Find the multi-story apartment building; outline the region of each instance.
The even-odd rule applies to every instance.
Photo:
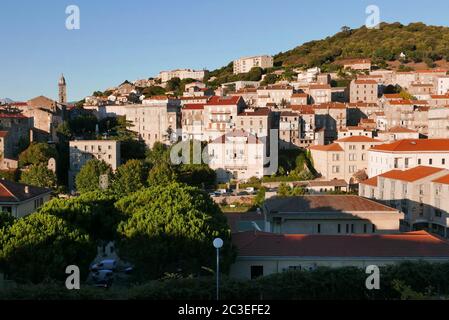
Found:
[[[338,139],[342,139],[347,137],[356,136],[363,136],[373,138],[374,134],[374,131],[360,126],[347,126],[346,128],[342,128],[338,130]]]
[[[272,57],[268,55],[262,55],[258,56],[244,57],[233,61],[233,70],[234,74],[246,73],[250,71],[253,67],[259,67],[263,69],[269,68],[273,67],[273,57]]]
[[[398,140],[411,139],[419,139],[420,133],[415,130],[410,129],[403,127],[397,126],[399,127],[393,127],[388,130],[384,131],[378,131],[377,136],[378,139],[385,142],[385,143],[389,142],[393,142]]]
[[[360,70],[362,71],[369,70],[367,71],[371,70],[371,60],[369,59],[349,59],[345,61],[344,62],[343,66],[344,68],[345,69]]]
[[[431,69],[429,70],[419,70],[415,71],[416,75],[416,81],[422,83],[427,83],[434,84],[437,78],[446,76],[447,74],[447,70],[443,69]]]
[[[433,107],[429,108],[428,115],[428,134],[429,138],[449,138],[449,106],[442,106],[440,107]]]
[[[345,128],[347,124],[347,108],[345,104],[339,103],[331,103],[327,104],[314,105],[313,108],[315,115],[315,129],[324,129],[325,133],[325,141],[330,142],[336,139],[338,136],[337,132],[342,128]]]
[[[411,100],[391,100],[386,102],[384,109],[385,114],[387,122],[387,127],[389,128],[399,126],[412,128],[413,126],[414,118],[415,102]]]
[[[76,176],[87,161],[95,158],[108,164],[114,172],[121,163],[120,142],[113,140],[78,140],[69,142],[70,157],[69,182],[69,190],[75,190],[75,180]]]
[[[287,107],[291,102],[291,98],[294,92],[293,86],[285,85],[268,85],[270,86],[261,87],[257,88],[258,102],[258,107],[265,107],[269,104],[274,104],[279,107]]]
[[[262,178],[265,175],[269,175],[273,173],[263,166],[267,163],[265,138],[258,138],[242,130],[233,130],[226,133],[212,141],[208,145],[209,166],[216,171],[218,182],[228,182],[232,180],[246,181],[252,177]],[[272,155],[277,157],[277,153]]]
[[[181,119],[182,127],[182,141],[191,140],[204,141],[204,104],[185,104],[182,108],[181,112],[182,114],[182,121]]]
[[[272,113],[270,109],[266,108],[260,108],[256,109],[245,109],[245,111],[238,114],[235,123],[235,128],[238,130],[243,130],[247,132],[256,137],[270,137],[270,132],[272,121]]]
[[[214,140],[223,135],[227,132],[236,128],[237,115],[244,111],[246,105],[242,97],[237,96],[219,97],[214,95],[204,106],[204,111],[203,115],[204,119],[204,137],[206,141]]]
[[[419,166],[429,166],[439,168],[449,169],[449,139],[408,139],[397,141],[389,144],[377,145],[369,150],[368,161],[368,176],[373,177],[395,169],[403,170]]]
[[[19,154],[20,150],[20,146],[26,144],[30,141],[30,131],[32,127],[32,118],[28,118],[20,112],[10,112],[6,110],[0,110],[0,130],[8,132],[8,134],[3,133],[4,137],[2,138],[7,140],[6,145],[6,153],[0,156],[3,158],[16,158]]]
[[[445,106],[449,105],[449,94],[446,94],[442,95],[431,95],[430,99],[428,101],[429,105],[433,107],[444,106]]]
[[[332,100],[332,89],[330,85],[326,84],[314,84],[309,86],[308,91],[309,96],[310,94],[311,103],[314,104],[323,104],[330,103]]]
[[[392,170],[371,178],[360,183],[359,190],[359,195],[365,197],[378,200],[404,213],[403,229],[407,231],[422,230],[427,230],[438,234],[445,237],[449,236],[447,232],[448,224],[446,220],[449,215],[447,211],[444,211],[447,206],[444,201],[445,189],[445,183],[449,175],[449,171],[445,169],[423,166],[419,166],[406,170]]]
[[[181,128],[181,112],[180,105],[167,103],[164,99],[161,103],[154,100],[150,100],[147,105],[133,105],[127,108],[126,119],[127,120],[132,122],[131,130],[138,133],[141,139],[151,148],[155,142],[161,142],[165,144],[170,144],[179,140]],[[155,101],[155,102],[150,104],[150,101]]]
[[[420,100],[426,100],[430,99],[430,96],[435,93],[435,87],[433,83],[425,83],[415,82],[417,83],[412,83],[408,89],[408,93]]]
[[[298,113],[290,111],[283,111],[280,113],[279,134],[279,149],[295,149],[301,147],[304,143],[302,145],[301,140],[302,132],[301,133],[302,125],[301,127],[302,117]],[[307,140],[309,145],[314,141]]]
[[[415,72],[396,72],[393,82],[393,84],[396,84],[403,88],[407,90],[410,86],[413,83],[417,81],[417,76]]]
[[[333,179],[342,179],[351,184],[356,183],[357,179],[356,174],[360,172],[366,172],[368,168],[368,150],[375,146],[382,144],[382,141],[364,136],[354,136],[340,139],[329,145],[317,145],[308,147],[312,156],[315,169],[319,172],[324,179],[332,180]]]
[[[291,97],[290,101],[291,105],[307,105],[308,103],[309,97],[307,93],[295,93],[291,95]]]
[[[315,134],[316,130],[315,115],[315,111],[312,106],[302,105],[291,105],[291,111],[297,113],[300,117],[300,139],[304,141],[300,143],[306,146],[310,145],[316,141],[316,136]],[[324,140],[317,142],[324,144]]]
[[[182,80],[185,79],[195,79],[202,82],[207,72],[206,70],[202,70],[182,69],[178,69],[176,70],[166,71],[162,71],[160,72],[158,78],[162,81],[160,82],[165,83],[174,78],[178,78]]]
[[[440,76],[435,79],[435,83],[436,93],[438,95],[445,95],[449,93],[449,76]]]
[[[356,103],[360,102],[365,103],[377,103],[378,99],[378,85],[377,81],[373,80],[361,80],[358,79],[351,81],[350,88],[350,103]]]

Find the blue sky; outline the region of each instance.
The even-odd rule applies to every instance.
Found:
[[[313,1],[291,0],[189,0],[172,0],[168,1],[156,0],[89,0],[0,0],[0,97],[9,97],[16,100],[25,100],[41,94],[55,99],[57,95],[57,81],[62,71],[67,79],[69,100],[78,100],[98,89],[102,90],[118,84],[127,79],[132,80],[154,76],[161,70],[179,68],[216,69],[241,56],[256,54],[273,54],[290,49],[306,41],[323,38],[340,30],[341,26],[359,27],[365,23],[365,9],[367,5],[374,4],[380,7],[382,21],[407,23],[418,21],[434,25],[448,25],[447,14],[449,7],[447,0],[421,1],[348,0],[342,1],[317,0]],[[81,30],[68,31],[65,27],[66,7],[73,4],[78,5],[81,12]]]

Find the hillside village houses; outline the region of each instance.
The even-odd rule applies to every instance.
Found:
[[[364,266],[374,263],[385,265],[405,260],[448,261],[449,245],[439,237],[449,238],[449,93],[449,77],[446,70],[440,69],[400,72],[392,70],[373,70],[370,59],[351,59],[339,62],[350,76],[347,87],[339,87],[338,73],[322,73],[319,68],[295,69],[290,79],[283,78],[284,70],[273,70],[273,58],[269,56],[255,56],[234,61],[233,74],[240,75],[256,67],[264,69],[264,78],[268,79],[266,73],[275,72],[279,81],[271,82],[241,80],[216,84],[208,76],[207,70],[180,69],[160,72],[156,78],[127,82],[86,98],[82,109],[103,120],[109,117],[122,117],[129,122],[130,128],[150,149],[158,141],[170,147],[179,141],[199,140],[207,144],[208,165],[216,172],[217,183],[245,182],[270,176],[275,180],[278,168],[271,166],[294,150],[304,152],[316,172],[315,179],[308,181],[290,181],[288,185],[301,188],[306,194],[301,196],[276,197],[280,182],[269,191],[257,215],[248,221],[244,230],[239,230],[231,237],[238,250],[236,262],[231,268],[231,276],[249,279],[286,270],[310,270],[320,266]],[[57,142],[56,128],[80,109],[67,104],[66,79],[62,75],[58,83],[58,102],[42,96],[24,102],[15,102],[0,113],[0,170],[16,169],[19,139],[48,142]],[[105,161],[114,172],[122,163],[120,143],[104,137],[100,140],[73,139],[69,143],[70,163],[68,182],[69,192],[76,192],[75,177],[87,161],[94,158]],[[51,191],[0,180],[0,208],[19,218],[30,214],[50,199]],[[165,86],[172,78],[189,79],[181,91],[150,95],[141,88]],[[99,183],[103,188],[110,183],[104,176]],[[353,193],[339,195],[328,193]]]

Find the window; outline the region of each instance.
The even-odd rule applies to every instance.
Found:
[[[338,233],[341,233],[341,224],[338,224]]]
[[[372,233],[375,233],[376,231],[376,227],[373,223],[372,228]]]
[[[321,224],[318,224],[317,227],[317,233],[321,233]]]
[[[422,162],[421,159],[418,159],[418,165],[421,165]]]
[[[433,163],[433,159],[429,159],[429,165],[432,165]]]
[[[444,158],[442,160],[442,165],[445,165],[446,162]]]
[[[253,280],[263,276],[264,274],[264,270],[263,266],[251,266],[251,279]]]
[[[364,224],[364,233],[367,233],[367,224]]]

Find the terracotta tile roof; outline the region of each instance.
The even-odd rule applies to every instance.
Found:
[[[212,97],[209,96],[205,96],[191,97],[186,97],[184,96],[179,99],[184,100],[208,100]]]
[[[271,111],[269,108],[258,108],[253,111],[246,111],[242,112],[237,116],[266,116],[270,115]]]
[[[233,234],[232,239],[233,243],[238,249],[238,257],[318,257],[377,257],[408,258],[438,257],[449,258],[449,242],[443,239],[423,231],[419,231],[399,234],[384,234],[324,235],[297,235],[277,234],[249,231],[247,232],[237,233]]]
[[[314,114],[315,112],[312,106],[306,105],[291,105],[291,107],[292,111],[296,111],[300,113],[301,114]]]
[[[322,103],[324,104],[314,105],[313,108],[318,109],[346,109],[346,105],[343,103]]]
[[[315,85],[310,85],[309,88],[311,90],[328,89],[331,89],[331,86],[326,84],[325,85],[321,84],[313,84]]]
[[[447,70],[445,69],[431,69],[427,70],[417,70],[416,73],[447,73]]]
[[[378,84],[377,81],[373,80],[360,80],[356,79],[358,80],[354,80],[354,83],[358,85],[376,85]]]
[[[431,98],[434,99],[449,99],[449,95],[445,94],[447,95],[431,95]]]
[[[270,214],[278,214],[282,213],[287,214],[292,214],[318,212],[333,213],[337,212],[341,213],[348,212],[363,212],[367,211],[388,212],[395,212],[397,210],[366,198],[353,195],[308,195],[306,196],[301,196],[282,198],[275,197],[266,200],[265,205]]]
[[[327,187],[331,186],[336,187],[347,187],[348,185],[346,181],[342,179],[333,179],[335,180],[323,181],[316,180],[308,181],[306,185],[306,186],[311,187]]]
[[[347,137],[340,139],[339,139],[334,142],[356,142],[354,143],[361,142],[359,143],[366,142],[370,142],[374,143],[379,142],[379,143],[383,141],[379,140],[370,137],[364,136],[349,136],[351,137]]]
[[[308,94],[304,93],[296,93],[292,95],[291,98],[307,98],[308,96]]]
[[[185,104],[183,108],[181,109],[184,110],[203,110],[204,108],[204,104]]]
[[[419,166],[403,171],[399,170],[395,170],[389,171],[378,176],[379,177],[409,182],[417,181],[445,170],[446,169],[431,167],[423,166]]]
[[[13,203],[25,201],[41,195],[52,193],[50,189],[31,186],[23,184],[13,182],[5,180],[0,180],[0,203],[5,202],[9,203],[9,202]],[[28,193],[26,193],[26,187],[28,187]]]
[[[394,100],[388,101],[388,104],[393,105],[414,105],[415,103],[415,101],[411,100],[406,100],[402,99],[404,100]]]
[[[310,150],[327,151],[344,151],[340,145],[336,143],[332,143],[334,144],[324,145],[314,145],[309,147]]]
[[[253,135],[243,130],[238,130],[234,129],[234,130],[227,133],[217,138],[210,143],[213,144],[221,144],[225,143],[230,139],[228,138],[239,137],[246,137],[247,139],[247,143],[250,144],[255,144],[262,143],[260,139]]]
[[[375,146],[371,150],[375,151],[396,152],[437,152],[442,151],[449,152],[449,139],[405,139],[403,140],[399,140],[395,142],[388,144],[384,144]]]
[[[402,101],[402,98],[400,94],[384,94],[383,96],[387,99],[401,99]]]
[[[432,181],[433,182],[442,184],[446,184],[449,185],[449,175],[445,175],[447,176],[444,176]]]
[[[416,132],[418,131],[407,128],[399,126],[398,126],[390,128],[388,131],[385,132],[394,133],[418,133]]]
[[[237,105],[242,97],[238,96],[230,96],[226,97],[212,96],[208,102],[207,101],[207,105]]]
[[[348,106],[352,108],[358,108],[375,107],[379,108],[378,104],[374,103],[355,102],[351,102],[353,103],[349,103]]]
[[[293,87],[292,87],[288,85],[279,85],[274,84],[276,85],[270,85],[262,87],[259,87],[258,90],[293,90]]]
[[[377,187],[378,183],[378,177],[376,176],[371,178],[370,178],[361,182],[360,183],[360,184],[372,186]]]
[[[0,131],[0,137],[2,138],[6,137],[9,133],[9,131]]]
[[[28,118],[21,113],[8,113],[0,112],[0,118],[10,118],[21,119],[25,119]]]

